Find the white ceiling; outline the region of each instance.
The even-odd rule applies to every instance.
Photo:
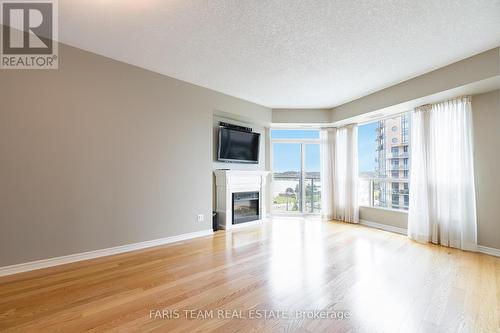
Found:
[[[195,84],[273,108],[318,108],[333,107],[410,78],[500,45],[500,1],[414,0],[406,1],[288,0],[59,0],[59,39],[65,43]]]

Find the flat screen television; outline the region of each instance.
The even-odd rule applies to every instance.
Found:
[[[219,134],[218,161],[242,163],[252,163],[257,164],[259,160],[260,133],[242,131],[230,128],[220,127]]]

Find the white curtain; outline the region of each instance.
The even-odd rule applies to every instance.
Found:
[[[322,201],[321,212],[323,218],[330,220],[334,219],[333,210],[333,187],[335,175],[334,161],[335,153],[335,140],[337,129],[335,128],[322,129],[320,133],[320,139],[321,177],[321,197]]]
[[[322,216],[327,219],[332,219],[354,223],[359,223],[359,211],[357,199],[358,170],[357,155],[357,125],[350,125],[340,128],[329,128],[321,131],[321,161],[322,197]]]
[[[476,210],[473,159],[472,116],[470,96],[456,99],[415,109],[411,119],[411,160],[410,187],[410,204],[408,220],[408,236],[417,241],[434,243],[466,250],[476,250],[477,245],[476,224]]]

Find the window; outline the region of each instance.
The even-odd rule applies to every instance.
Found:
[[[396,209],[407,210],[409,202],[409,185],[408,181],[410,160],[409,151],[409,135],[410,117],[408,112],[402,115],[369,123],[363,124],[358,127],[358,152],[360,185],[359,190],[359,201],[361,205]]]
[[[272,191],[273,202],[272,209],[273,212],[284,213],[289,212],[320,213],[321,207],[320,149],[319,140],[319,130],[293,130],[271,129],[272,157],[272,168],[273,172]]]

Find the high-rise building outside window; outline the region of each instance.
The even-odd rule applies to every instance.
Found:
[[[360,205],[407,210],[409,203],[409,194],[410,140],[410,113],[405,113],[388,119],[384,119],[360,125],[358,129],[358,149],[360,188]]]

